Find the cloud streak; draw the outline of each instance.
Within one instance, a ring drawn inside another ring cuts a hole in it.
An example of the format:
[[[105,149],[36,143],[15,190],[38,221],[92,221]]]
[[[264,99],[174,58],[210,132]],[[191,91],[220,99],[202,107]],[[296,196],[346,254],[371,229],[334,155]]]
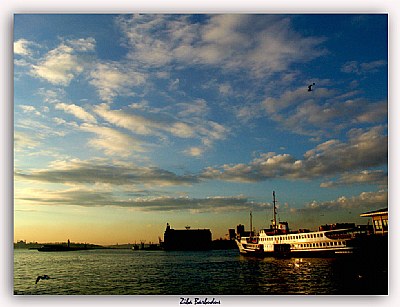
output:
[[[377,192],[363,192],[357,196],[349,197],[342,196],[336,199],[337,200],[322,202],[314,201],[305,205],[305,208],[302,210],[311,211],[334,211],[346,209],[365,208],[382,208],[387,207],[388,203],[388,194],[386,190],[382,190]]]
[[[203,116],[206,114],[207,106],[204,100],[199,100],[194,102],[192,106],[187,103],[178,103],[176,108],[172,109],[151,109],[147,105],[146,108],[138,109],[136,105],[132,105],[130,109],[123,109],[112,110],[108,104],[102,104],[95,106],[94,111],[95,113],[109,123],[114,125],[119,128],[123,128],[128,130],[132,133],[142,136],[169,137],[192,140],[200,140],[201,145],[191,146],[183,152],[188,155],[195,156],[203,155],[204,151],[212,147],[216,141],[224,140],[229,132],[229,128],[214,121],[208,120]],[[177,108],[176,115],[172,115]]]
[[[292,90],[288,90],[277,97],[268,97],[260,104],[269,118],[277,122],[284,128],[289,131],[299,134],[313,136],[330,135],[334,132],[340,131],[356,125],[365,124],[374,124],[385,122],[387,118],[387,101],[381,101],[373,102],[356,96],[358,92],[350,92],[342,94],[337,90],[319,87],[312,92],[308,92],[306,85]],[[246,109],[240,109],[238,117],[245,117],[246,113]]]
[[[351,184],[371,184],[375,185],[384,186],[387,188],[388,182],[388,174],[381,170],[365,170],[355,173],[345,173],[341,175],[336,181],[323,182],[320,186],[324,188],[328,188],[337,187],[343,186]]]
[[[309,179],[327,176],[332,176],[344,172],[378,166],[386,164],[388,152],[387,137],[383,134],[384,129],[381,125],[368,130],[354,129],[349,132],[349,141],[345,143],[335,139],[327,141],[308,151],[304,155],[302,160],[295,159],[292,155],[271,153],[262,154],[257,158],[248,164],[244,164],[224,165],[218,168],[214,167],[209,167],[204,170],[202,177],[206,179],[215,179],[240,182],[257,182],[275,178],[298,179]]]
[[[227,212],[249,210],[250,208],[254,210],[263,210],[271,205],[267,203],[255,202],[242,195],[236,196],[215,196],[203,198],[176,197],[170,196],[132,197],[125,195],[118,195],[110,191],[94,189],[74,188],[56,191],[46,190],[20,190],[16,198],[20,202],[27,204],[57,206],[61,205],[66,206],[103,207],[108,206],[134,209],[140,211],[155,212],[179,212],[186,211],[191,213],[220,212]]]
[[[58,103],[54,107],[59,110],[63,110],[65,112],[73,115],[77,118],[87,123],[96,123],[96,121],[95,117],[86,111],[81,107],[74,104]]]
[[[109,184],[117,186],[142,185],[168,186],[177,185],[191,185],[200,181],[196,176],[188,175],[178,175],[172,172],[155,167],[145,167],[136,165],[132,163],[128,163],[115,161],[114,163],[108,163],[103,159],[97,159],[84,161],[75,159],[68,161],[56,161],[51,164],[51,168],[42,170],[34,170],[27,172],[16,171],[15,176],[19,179],[53,183],[60,183],[77,185],[82,184]]]

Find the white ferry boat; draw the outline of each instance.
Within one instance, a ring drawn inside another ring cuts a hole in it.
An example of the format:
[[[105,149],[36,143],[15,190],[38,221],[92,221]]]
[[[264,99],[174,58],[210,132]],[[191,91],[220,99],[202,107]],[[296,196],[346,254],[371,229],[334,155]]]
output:
[[[273,209],[274,217],[271,225],[269,229],[263,229],[256,235],[251,231],[243,236],[239,233],[235,240],[239,248],[240,253],[245,255],[262,256],[293,257],[330,257],[353,254],[357,249],[357,243],[363,234],[355,225],[346,223],[320,226],[319,231],[311,232],[307,230],[301,230],[294,232],[289,231],[288,222],[276,222],[276,205],[275,192],[273,192]],[[250,224],[252,224],[252,218],[250,213]]]

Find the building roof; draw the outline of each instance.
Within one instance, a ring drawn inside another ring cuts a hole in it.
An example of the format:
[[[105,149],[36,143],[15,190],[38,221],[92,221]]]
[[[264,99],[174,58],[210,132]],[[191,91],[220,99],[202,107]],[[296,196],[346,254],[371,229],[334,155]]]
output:
[[[382,215],[388,214],[388,208],[385,208],[377,210],[364,213],[360,214],[361,217],[369,217],[373,216]]]

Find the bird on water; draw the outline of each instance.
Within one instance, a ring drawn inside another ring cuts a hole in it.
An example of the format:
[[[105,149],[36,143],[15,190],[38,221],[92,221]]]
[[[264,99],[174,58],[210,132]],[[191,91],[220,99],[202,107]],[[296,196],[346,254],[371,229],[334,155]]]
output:
[[[312,91],[312,86],[316,85],[314,84],[316,83],[313,83],[308,86],[308,90],[309,92]]]
[[[35,283],[36,285],[41,279],[46,280],[50,279],[50,276],[46,275],[42,275],[44,276],[38,276]]]

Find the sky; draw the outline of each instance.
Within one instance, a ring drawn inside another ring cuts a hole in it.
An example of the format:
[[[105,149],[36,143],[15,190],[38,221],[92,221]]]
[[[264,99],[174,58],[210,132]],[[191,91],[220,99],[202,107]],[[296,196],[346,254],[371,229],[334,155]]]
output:
[[[88,242],[98,244],[132,243],[141,241],[156,242],[162,237],[167,223],[173,228],[209,228],[214,239],[224,238],[230,228],[243,223],[248,229],[250,210],[256,230],[268,227],[272,218],[272,191],[276,191],[279,221],[288,221],[291,229],[305,228],[316,229],[319,225],[340,222],[368,223],[359,213],[388,207],[388,20],[385,14],[307,15],[220,14],[206,15],[150,14],[133,15],[89,14],[16,14],[14,18],[14,241],[40,242]]]

